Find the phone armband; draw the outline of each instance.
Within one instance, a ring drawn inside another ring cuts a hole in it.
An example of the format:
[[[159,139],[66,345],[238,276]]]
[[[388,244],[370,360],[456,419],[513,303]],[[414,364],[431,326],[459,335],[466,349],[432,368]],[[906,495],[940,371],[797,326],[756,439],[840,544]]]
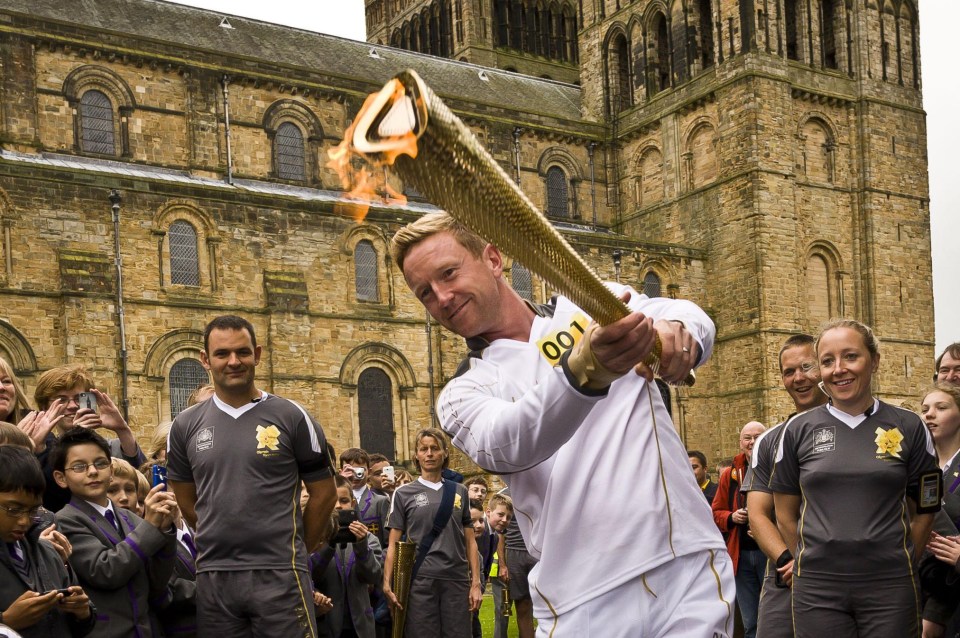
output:
[[[943,496],[942,481],[942,471],[938,469],[934,471],[927,472],[921,475],[917,484],[915,498],[917,505],[917,512],[923,514],[930,513],[934,513],[940,510]]]

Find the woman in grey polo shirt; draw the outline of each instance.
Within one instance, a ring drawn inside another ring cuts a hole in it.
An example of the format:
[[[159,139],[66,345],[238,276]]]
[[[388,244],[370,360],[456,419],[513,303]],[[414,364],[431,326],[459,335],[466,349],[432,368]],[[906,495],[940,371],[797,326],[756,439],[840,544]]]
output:
[[[824,389],[831,402],[798,415],[785,424],[771,479],[779,528],[793,557],[793,619],[797,638],[918,638],[920,634],[919,591],[915,565],[930,532],[934,512],[940,509],[940,474],[929,433],[918,415],[876,400],[871,391],[872,382],[880,364],[879,344],[870,328],[854,320],[834,320],[822,330],[815,345]]]

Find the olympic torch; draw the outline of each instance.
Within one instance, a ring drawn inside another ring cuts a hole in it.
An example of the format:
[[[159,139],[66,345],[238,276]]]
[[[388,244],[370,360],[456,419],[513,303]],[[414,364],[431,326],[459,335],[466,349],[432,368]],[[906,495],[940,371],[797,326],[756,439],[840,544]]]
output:
[[[603,326],[629,315],[629,309],[600,279],[482,146],[470,130],[433,92],[414,71],[408,70],[397,75],[378,92],[369,96],[340,147],[331,152],[332,166],[346,170],[352,157],[358,154],[376,166],[392,165],[401,178],[451,215],[548,282]],[[658,337],[653,350],[644,362],[656,373],[659,368],[662,345]],[[691,372],[684,384],[692,385],[696,379]]]
[[[394,559],[391,587],[401,606],[394,612],[392,630],[392,638],[403,638],[407,606],[411,584],[412,572],[415,560],[417,548],[417,543],[410,541],[397,541]]]

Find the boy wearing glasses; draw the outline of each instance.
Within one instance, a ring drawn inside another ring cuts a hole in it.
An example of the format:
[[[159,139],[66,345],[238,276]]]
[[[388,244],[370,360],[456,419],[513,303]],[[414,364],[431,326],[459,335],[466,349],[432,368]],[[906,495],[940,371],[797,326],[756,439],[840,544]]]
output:
[[[85,636],[93,629],[97,619],[89,599],[51,545],[39,542],[38,531],[39,509],[45,483],[40,466],[30,451],[12,446],[1,446],[0,451],[0,540],[4,541],[0,554],[0,623],[18,631],[24,638],[45,637],[67,638]]]
[[[39,377],[34,397],[39,410],[56,417],[44,419],[42,428],[30,434],[35,444],[35,451],[43,469],[47,485],[43,504],[46,509],[57,513],[70,499],[70,494],[67,490],[60,488],[54,479],[51,452],[57,441],[57,437],[76,428],[95,430],[101,428],[114,432],[116,437],[108,441],[112,456],[124,459],[134,467],[139,467],[146,459],[120,410],[107,394],[96,389],[94,380],[82,365],[65,365],[48,370]],[[81,393],[91,393],[96,397],[95,409],[81,406]]]
[[[91,635],[97,638],[152,638],[155,634],[150,612],[170,603],[168,584],[175,565],[177,536],[173,523],[177,508],[173,494],[165,491],[163,485],[154,486],[146,498],[143,520],[131,511],[113,506],[107,493],[112,477],[111,452],[107,442],[93,431],[77,428],[61,436],[51,455],[55,481],[62,487],[68,488],[72,496],[67,506],[57,513],[58,526],[74,547],[69,562],[97,607],[99,623]]]

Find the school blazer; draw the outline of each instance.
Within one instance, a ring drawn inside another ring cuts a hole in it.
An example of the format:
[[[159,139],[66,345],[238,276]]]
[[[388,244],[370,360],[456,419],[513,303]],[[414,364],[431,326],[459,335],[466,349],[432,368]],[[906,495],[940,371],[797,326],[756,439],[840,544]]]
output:
[[[5,548],[0,552],[0,610],[5,610],[11,606],[15,600],[28,590],[42,593],[79,584],[70,570],[64,565],[58,553],[47,542],[38,540],[32,532],[21,544],[25,549],[29,562],[30,579],[26,579],[16,570]],[[18,631],[23,638],[78,638],[88,635],[96,624],[96,618],[92,615],[88,620],[78,621],[74,615],[59,612],[56,608],[30,627]]]
[[[74,549],[69,561],[83,587],[97,608],[97,623],[91,638],[153,638],[161,635],[151,613],[168,606],[171,599],[169,584],[174,569],[176,554],[176,535],[173,529],[164,533],[126,509],[116,507],[123,536],[90,505],[81,499],[74,498],[56,515],[58,527],[68,538]]]
[[[370,595],[370,586],[381,584],[382,578],[382,550],[378,538],[369,532],[365,543],[348,544],[345,548],[327,546],[311,555],[311,571],[316,590],[333,599],[333,609],[326,614],[318,617],[319,635],[337,637],[341,635],[345,606],[348,606],[357,636],[361,638],[375,638],[375,624]]]

